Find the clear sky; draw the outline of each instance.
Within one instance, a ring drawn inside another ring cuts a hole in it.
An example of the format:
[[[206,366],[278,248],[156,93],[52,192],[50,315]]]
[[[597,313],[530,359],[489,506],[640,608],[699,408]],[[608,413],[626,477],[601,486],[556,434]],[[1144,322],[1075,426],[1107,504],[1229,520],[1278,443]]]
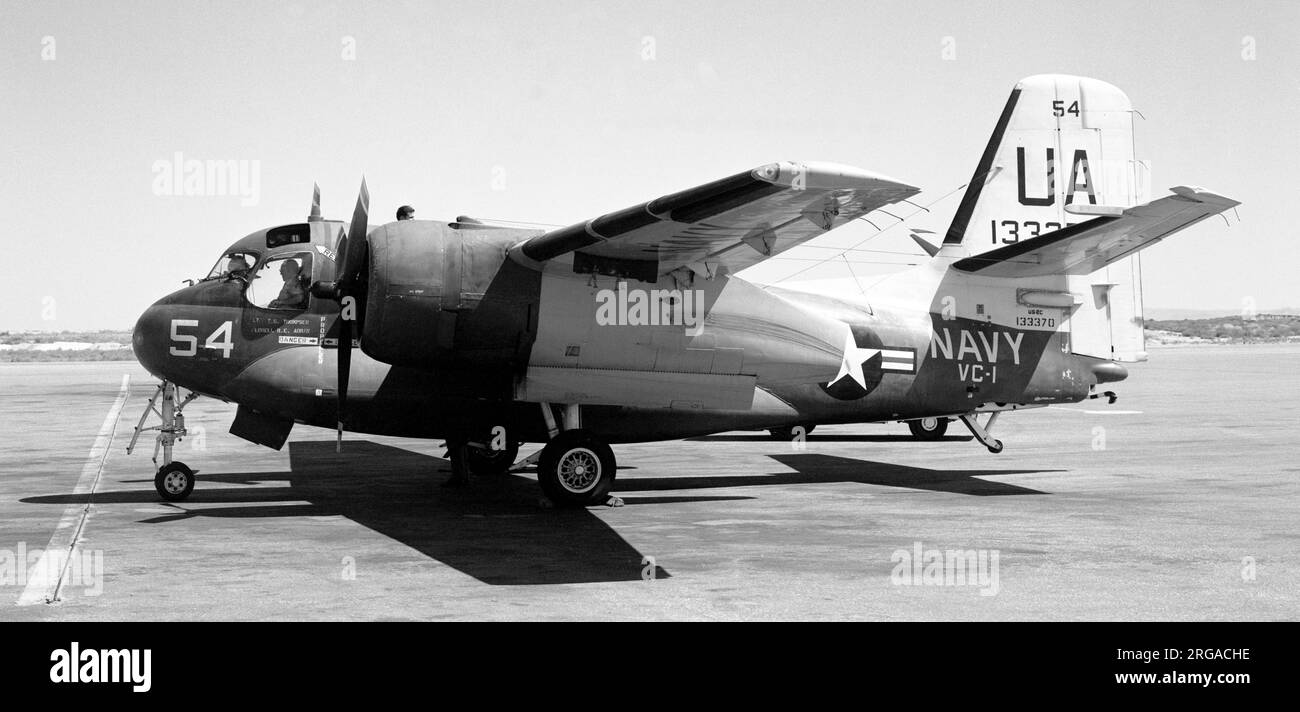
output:
[[[934,201],[967,181],[1013,83],[1033,73],[1071,73],[1097,77],[1124,88],[1145,118],[1137,124],[1137,155],[1152,163],[1154,197],[1179,184],[1201,185],[1242,201],[1239,221],[1209,220],[1143,253],[1147,306],[1238,310],[1248,297],[1261,309],[1297,305],[1296,166],[1300,150],[1300,2],[559,2],[20,2],[0,0],[0,195],[9,265],[0,281],[1,329],[127,328],[153,300],[209,269],[227,244],[256,229],[305,219],[314,180],[321,185],[325,215],[347,220],[363,171],[372,191],[372,214],[387,220],[401,203],[413,204],[420,218],[475,216],[565,225],[776,160],[827,160],[859,166],[920,186],[919,203]],[[257,197],[157,195],[155,162],[170,162],[178,151],[185,159],[250,161],[258,176]],[[899,228],[872,239],[851,260],[907,263],[920,254]],[[804,247],[762,266],[755,276],[770,282],[835,252]],[[958,203],[955,193],[908,225],[942,233]],[[876,231],[862,221],[813,241],[815,245],[851,245]],[[798,279],[848,277],[841,261],[803,273]],[[859,275],[898,268],[889,264],[858,264]]]

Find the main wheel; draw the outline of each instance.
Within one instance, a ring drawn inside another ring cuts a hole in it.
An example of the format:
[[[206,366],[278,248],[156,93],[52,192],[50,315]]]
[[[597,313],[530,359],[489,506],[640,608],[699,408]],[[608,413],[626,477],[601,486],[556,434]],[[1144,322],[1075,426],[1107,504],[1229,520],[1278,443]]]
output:
[[[504,449],[496,450],[474,447],[467,447],[467,463],[471,473],[475,475],[498,475],[506,473],[516,460],[519,452],[519,445],[515,444]]]
[[[949,421],[945,418],[931,417],[907,421],[909,429],[912,435],[919,440],[928,441],[935,441],[941,439],[946,432]]]
[[[164,500],[171,502],[177,502],[185,500],[192,492],[195,485],[195,479],[193,471],[181,462],[175,461],[160,468],[155,478],[155,489]]]
[[[817,425],[814,424],[802,424],[769,429],[769,434],[775,439],[790,441],[796,436],[795,427],[802,427],[804,436],[811,434]]]
[[[542,449],[538,464],[538,481],[545,495],[558,505],[582,507],[604,504],[608,497],[615,479],[616,463],[613,452],[605,442],[587,431],[579,429],[561,432]]]

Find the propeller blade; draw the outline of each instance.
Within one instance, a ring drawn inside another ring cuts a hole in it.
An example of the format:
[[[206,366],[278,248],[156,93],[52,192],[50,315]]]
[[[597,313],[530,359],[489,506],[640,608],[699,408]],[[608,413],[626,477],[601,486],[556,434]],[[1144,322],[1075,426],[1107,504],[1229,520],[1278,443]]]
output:
[[[344,267],[343,261],[347,251],[349,240],[346,233],[342,233],[335,248],[335,265],[333,278],[336,283],[342,278]]]
[[[336,451],[341,452],[346,413],[353,335],[353,322],[360,319],[361,309],[360,300],[365,290],[362,277],[367,248],[367,236],[369,201],[370,197],[367,184],[363,176],[357,203],[347,233],[340,241],[335,283],[333,291],[341,306],[338,335],[337,412],[337,432]]]
[[[320,189],[318,184],[314,184],[313,189],[313,194],[312,203],[308,220],[311,222],[317,222],[322,220],[321,209],[321,204]]]
[[[355,283],[360,276],[365,255],[369,204],[370,197],[364,175],[363,177],[357,203],[347,233],[347,243],[341,256],[340,273],[340,281],[349,287]]]
[[[347,392],[350,378],[351,346],[352,342],[352,321],[340,318],[338,333],[337,368],[337,384],[336,388],[337,402],[337,429],[336,452],[342,452],[342,445],[346,407]]]

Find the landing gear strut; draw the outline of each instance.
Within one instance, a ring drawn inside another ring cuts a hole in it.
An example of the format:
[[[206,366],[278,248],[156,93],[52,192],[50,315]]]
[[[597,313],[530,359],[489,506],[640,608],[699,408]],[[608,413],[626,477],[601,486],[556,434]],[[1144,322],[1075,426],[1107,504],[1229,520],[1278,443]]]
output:
[[[163,462],[155,474],[155,489],[164,500],[171,502],[184,501],[194,489],[196,472],[179,461],[173,461],[173,447],[187,434],[183,412],[183,408],[199,396],[191,391],[178,405],[176,401],[178,390],[174,383],[164,380],[158,386],[135,427],[133,436],[127,448],[127,455],[132,453],[141,434],[147,431],[158,431],[152,461],[157,465],[160,448],[163,455]],[[151,413],[158,415],[161,420],[161,425],[145,428],[144,424]]]
[[[990,414],[987,421],[982,425],[978,422],[976,412],[958,416],[978,441],[986,446],[991,453],[1000,453],[1003,449],[1003,443],[999,440],[992,437],[989,432],[1000,414],[997,410]]]

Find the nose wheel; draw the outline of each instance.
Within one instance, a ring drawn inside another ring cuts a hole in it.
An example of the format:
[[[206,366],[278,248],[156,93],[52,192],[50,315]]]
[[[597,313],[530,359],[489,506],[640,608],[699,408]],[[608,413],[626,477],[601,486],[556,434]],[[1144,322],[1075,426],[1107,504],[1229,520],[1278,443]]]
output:
[[[193,471],[183,463],[176,461],[160,467],[154,481],[156,490],[163,499],[169,502],[177,502],[185,500],[193,491],[195,484],[195,476]]]

